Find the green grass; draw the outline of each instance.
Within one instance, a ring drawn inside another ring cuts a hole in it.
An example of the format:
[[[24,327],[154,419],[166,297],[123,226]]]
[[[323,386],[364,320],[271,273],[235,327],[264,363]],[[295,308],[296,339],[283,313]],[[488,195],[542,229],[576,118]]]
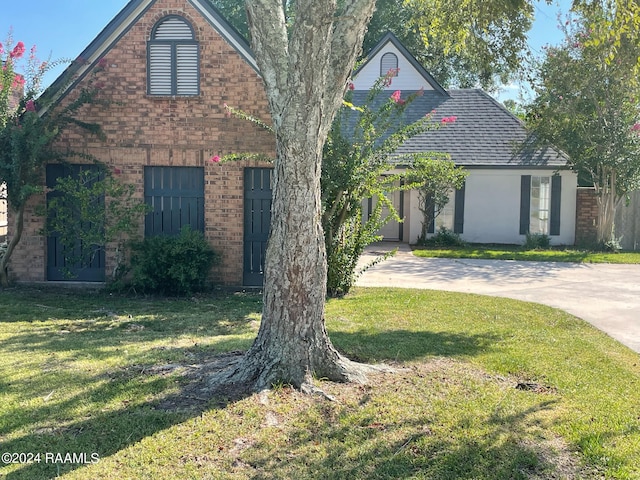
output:
[[[334,384],[318,379],[317,384],[337,398],[336,402],[305,395],[281,385],[270,392],[234,400],[194,398],[183,372],[192,371],[218,353],[246,349],[257,331],[261,298],[246,294],[179,300],[127,298],[101,292],[15,289],[0,292],[0,442],[3,452],[42,453],[41,463],[0,465],[0,477],[10,479],[203,479],[295,478],[310,479],[455,479],[640,478],[640,357],[575,317],[547,307],[505,299],[443,292],[364,288],[327,304],[327,327],[336,347],[354,359],[393,364],[398,373],[375,375],[368,386]],[[96,464],[45,463],[44,452],[99,454]]]
[[[497,245],[473,245],[454,247],[416,247],[413,252],[415,256],[435,258],[465,258],[507,260],[588,263],[640,264],[640,252],[620,252],[616,253],[604,252],[598,252],[568,248],[554,248],[546,250],[524,250],[521,246]]]

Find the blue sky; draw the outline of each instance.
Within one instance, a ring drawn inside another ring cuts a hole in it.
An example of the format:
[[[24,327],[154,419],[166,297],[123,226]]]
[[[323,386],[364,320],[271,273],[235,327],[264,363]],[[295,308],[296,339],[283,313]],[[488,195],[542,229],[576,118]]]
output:
[[[51,59],[75,59],[122,8],[127,4],[129,0],[25,0],[17,1],[0,0],[3,4],[0,20],[0,40],[1,42],[12,28],[14,41],[22,40],[28,48],[36,44],[39,59],[46,60],[51,53]],[[557,27],[557,15],[559,10],[566,14],[571,4],[570,0],[555,0],[552,5],[547,5],[544,1],[535,3],[536,11],[536,20],[530,35],[530,45],[534,53],[541,52],[542,45],[558,43],[563,38]],[[517,98],[519,86],[514,84],[504,88],[499,95],[499,99]],[[45,79],[46,84],[51,83],[61,72],[61,68],[50,73]]]

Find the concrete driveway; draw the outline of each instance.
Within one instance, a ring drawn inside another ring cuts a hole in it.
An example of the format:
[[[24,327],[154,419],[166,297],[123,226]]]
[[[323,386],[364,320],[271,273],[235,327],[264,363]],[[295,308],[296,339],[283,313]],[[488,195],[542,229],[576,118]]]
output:
[[[544,304],[561,309],[585,320],[635,351],[640,353],[640,265],[583,264],[571,263],[525,262],[493,260],[419,258],[413,255],[407,244],[381,243],[370,246],[360,260],[360,266],[368,263],[379,254],[397,247],[399,251],[395,256],[367,270],[358,280],[358,286],[380,286],[429,289],[472,293],[517,299]]]

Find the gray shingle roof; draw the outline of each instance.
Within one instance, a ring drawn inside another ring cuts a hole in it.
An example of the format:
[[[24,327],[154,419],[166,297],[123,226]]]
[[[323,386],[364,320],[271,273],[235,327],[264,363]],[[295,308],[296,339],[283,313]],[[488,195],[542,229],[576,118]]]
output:
[[[433,91],[425,91],[423,96],[417,97],[405,110],[404,114],[406,123],[414,122],[435,109],[434,121],[439,122],[445,117],[457,117],[456,121],[416,136],[408,140],[396,153],[400,154],[427,152],[448,153],[457,165],[468,167],[520,168],[525,167],[558,168],[566,165],[567,159],[562,153],[551,148],[539,149],[525,149],[522,144],[527,138],[527,132],[521,121],[485,92],[479,89],[449,90],[448,97]],[[364,91],[355,91],[353,101],[357,105],[362,104],[368,92]],[[402,91],[402,98],[406,98],[412,92]]]

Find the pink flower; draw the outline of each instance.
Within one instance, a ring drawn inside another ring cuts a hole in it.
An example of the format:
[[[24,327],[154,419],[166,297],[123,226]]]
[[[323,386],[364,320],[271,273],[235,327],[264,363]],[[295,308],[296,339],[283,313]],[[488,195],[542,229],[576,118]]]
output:
[[[399,103],[401,100],[401,92],[400,90],[396,90],[391,96],[390,98],[396,103]]]
[[[25,46],[23,42],[19,41],[14,48],[10,54],[10,58],[20,59],[24,54],[25,52]]]
[[[23,76],[19,74],[15,74],[14,79],[12,84],[12,88],[20,88],[24,87],[25,83],[25,80]]]
[[[4,48],[1,42],[0,44],[0,55],[4,53]]]
[[[457,117],[455,116],[450,116],[448,117],[444,117],[441,121],[442,125],[443,124],[455,123],[457,121]]]
[[[636,123],[631,127],[631,131],[640,134],[640,123]]]
[[[383,84],[384,87],[388,87],[390,86],[392,82],[392,78],[398,75],[399,71],[399,67],[394,69],[392,68],[386,73],[384,77]]]
[[[30,100],[27,101],[25,105],[25,110],[29,112],[35,112],[36,110],[34,101],[30,99]]]
[[[353,91],[354,89],[355,91],[355,85],[351,82],[349,82],[349,87],[348,85],[349,90]]]
[[[212,156],[209,161],[212,163],[219,163],[221,161],[221,157],[217,155],[213,156]]]

